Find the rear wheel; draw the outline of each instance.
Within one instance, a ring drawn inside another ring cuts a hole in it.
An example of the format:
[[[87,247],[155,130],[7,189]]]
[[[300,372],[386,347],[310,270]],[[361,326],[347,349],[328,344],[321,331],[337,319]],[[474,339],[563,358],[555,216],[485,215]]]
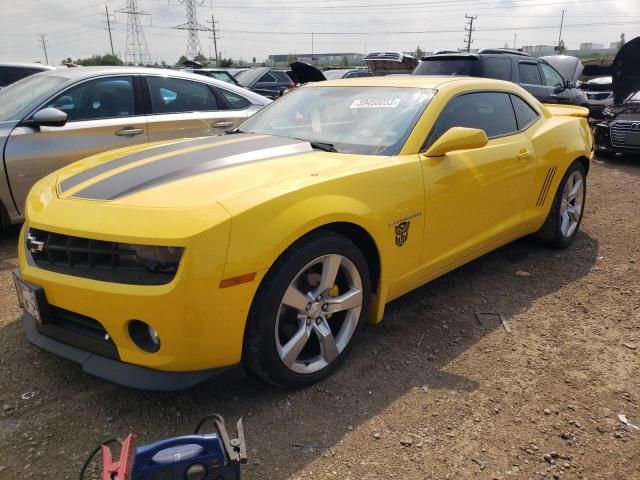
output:
[[[288,250],[274,265],[263,282],[251,308],[245,336],[244,362],[249,370],[268,382],[284,387],[300,387],[311,384],[323,378],[336,368],[350,349],[358,332],[363,325],[370,296],[370,284],[369,271],[365,258],[355,244],[343,236],[328,231],[314,234]]]
[[[581,161],[575,161],[566,172],[558,188],[547,219],[537,235],[539,239],[548,245],[558,248],[565,248],[570,245],[579,230],[583,215],[586,197],[586,174],[584,166]]]

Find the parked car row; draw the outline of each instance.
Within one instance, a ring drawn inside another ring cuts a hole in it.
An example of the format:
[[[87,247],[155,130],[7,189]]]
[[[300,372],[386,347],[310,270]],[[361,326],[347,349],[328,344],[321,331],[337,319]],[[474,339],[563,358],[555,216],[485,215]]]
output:
[[[636,63],[622,60],[639,53],[639,39],[634,39],[623,47],[612,65],[607,67],[613,76],[601,77],[590,75],[605,71],[601,65],[590,65],[586,81],[578,82],[584,68],[575,57],[557,56],[538,58],[521,52],[505,49],[485,49],[475,53],[443,51],[419,59],[399,52],[376,52],[365,57],[367,68],[350,68],[321,71],[309,64],[294,61],[286,71],[270,67],[239,69],[209,68],[195,62],[186,63],[181,71],[122,67],[118,68],[88,67],[62,70],[38,64],[0,64],[0,87],[21,80],[0,92],[0,145],[2,152],[0,171],[0,219],[3,224],[19,222],[23,217],[23,204],[27,193],[35,181],[52,171],[81,158],[112,149],[169,139],[221,134],[234,129],[243,121],[268,103],[300,85],[329,79],[352,78],[393,74],[468,76],[505,80],[518,84],[543,103],[588,106],[592,118],[605,119],[596,128],[597,150],[600,155],[611,155],[618,151],[640,151],[640,83],[633,79],[638,78]]]

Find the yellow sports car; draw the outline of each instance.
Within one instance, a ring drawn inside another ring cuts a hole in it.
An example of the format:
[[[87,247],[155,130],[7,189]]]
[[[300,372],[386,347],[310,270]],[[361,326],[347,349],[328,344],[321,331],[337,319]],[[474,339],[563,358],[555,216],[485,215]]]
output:
[[[344,359],[365,321],[381,322],[386,303],[447,272],[517,238],[534,233],[551,245],[566,247],[577,234],[583,212],[592,145],[586,108],[542,105],[520,87],[503,81],[458,77],[400,76],[330,81],[300,87],[247,120],[237,132],[226,136],[166,142],[117,150],[79,161],[39,181],[28,196],[15,282],[24,311],[24,326],[29,340],[37,346],[77,362],[90,374],[133,387],[165,390],[186,388],[227,368],[240,365],[271,383],[292,387],[305,386],[327,375]]]

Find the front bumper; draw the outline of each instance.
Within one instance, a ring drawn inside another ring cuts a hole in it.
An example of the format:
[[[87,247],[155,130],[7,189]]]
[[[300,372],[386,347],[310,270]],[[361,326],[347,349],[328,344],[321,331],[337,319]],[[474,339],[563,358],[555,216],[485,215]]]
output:
[[[596,147],[596,153],[599,151],[613,153],[611,154],[617,153],[640,154],[640,147],[627,146],[623,147],[613,145],[611,141],[611,134],[609,125],[605,123],[600,123],[595,126],[594,136]]]
[[[159,391],[177,391],[187,389],[210,378],[224,374],[229,376],[238,374],[243,370],[239,364],[230,367],[188,372],[164,372],[126,363],[113,359],[90,353],[79,348],[66,344],[40,333],[37,328],[35,319],[25,312],[23,316],[23,326],[29,342],[42,349],[64,358],[80,364],[85,372],[108,381],[129,387],[146,390]]]

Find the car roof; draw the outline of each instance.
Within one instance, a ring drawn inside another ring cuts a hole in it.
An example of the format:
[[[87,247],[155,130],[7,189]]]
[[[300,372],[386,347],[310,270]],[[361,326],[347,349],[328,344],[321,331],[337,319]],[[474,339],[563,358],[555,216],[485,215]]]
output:
[[[189,80],[210,84],[219,88],[240,94],[245,97],[256,101],[264,105],[272,102],[265,97],[240,86],[210,77],[195,73],[168,69],[140,67],[78,67],[76,68],[59,69],[37,73],[32,77],[38,77],[49,76],[61,78],[65,80],[58,88],[65,88],[79,81],[95,78],[107,75],[144,75],[177,78],[182,78]]]
[[[480,88],[498,88],[507,87],[510,91],[514,84],[506,81],[485,78],[461,76],[411,75],[393,75],[373,77],[364,77],[329,80],[308,85],[313,88],[325,86],[347,86],[372,87],[424,88],[437,89],[446,84],[450,84],[455,83],[460,84],[467,83],[471,86],[476,86]]]
[[[0,62],[0,67],[23,67],[38,68],[44,70],[54,70],[55,67],[38,63],[18,62]]]
[[[114,67],[104,66],[84,67],[70,68],[62,70],[58,70],[42,73],[45,75],[56,75],[70,79],[76,80],[80,78],[88,78],[105,75],[130,74],[137,75],[135,74],[158,75],[163,76],[163,75],[189,78],[193,79],[194,77],[200,79],[208,77],[197,76],[189,71],[159,68],[119,66]]]

